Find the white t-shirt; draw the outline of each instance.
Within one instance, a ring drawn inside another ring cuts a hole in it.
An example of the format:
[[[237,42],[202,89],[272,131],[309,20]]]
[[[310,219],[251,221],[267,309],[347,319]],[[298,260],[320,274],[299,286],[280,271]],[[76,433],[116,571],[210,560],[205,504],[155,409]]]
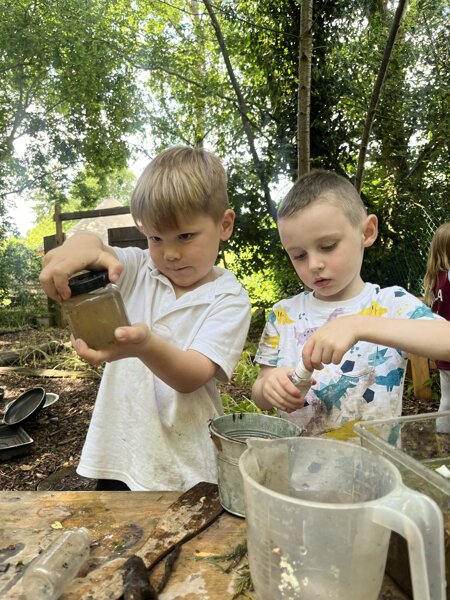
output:
[[[313,377],[317,382],[305,397],[309,405],[290,414],[279,411],[282,417],[291,420],[304,429],[305,434],[319,434],[354,420],[387,418],[401,415],[402,401],[407,354],[400,350],[365,342],[357,342],[345,355],[339,365],[329,364],[319,371],[314,371]],[[255,359],[258,364],[276,367],[295,367],[301,355],[304,343],[319,327],[332,320],[346,315],[363,314],[387,318],[414,319],[430,319],[435,318],[429,307],[400,287],[381,288],[377,285],[366,283],[362,292],[357,296],[346,301],[328,302],[315,298],[312,292],[304,292],[277,303],[270,312]]]
[[[123,481],[133,490],[158,490],[185,491],[200,481],[217,482],[215,452],[208,428],[209,421],[224,413],[214,378],[194,392],[187,394],[177,392],[157,377],[138,358],[127,358],[107,364],[104,371],[87,436],[77,471],[82,476]],[[114,248],[125,269],[118,282],[131,323],[144,322],[158,335],[183,350],[193,349],[208,357],[219,366],[217,377],[225,381],[230,379],[241,354],[250,322],[250,302],[245,291],[231,272],[215,267],[218,278],[176,298],[171,282],[153,266],[148,251],[135,248]]]

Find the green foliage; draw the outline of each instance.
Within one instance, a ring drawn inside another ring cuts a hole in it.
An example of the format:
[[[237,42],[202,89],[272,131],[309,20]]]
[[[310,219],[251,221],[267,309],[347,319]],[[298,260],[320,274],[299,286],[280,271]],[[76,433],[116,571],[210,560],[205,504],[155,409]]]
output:
[[[0,0],[0,52],[2,56],[2,87],[0,91],[0,179],[3,199],[12,191],[38,187],[52,193],[53,201],[66,192],[81,163],[94,169],[98,178],[114,169],[124,166],[130,153],[124,137],[136,129],[141,103],[133,67],[123,57],[131,59],[137,33],[133,27],[136,11],[134,3],[123,1],[113,3],[103,0],[73,2],[69,0],[53,0],[43,3],[31,4],[26,0]],[[20,142],[21,151],[15,146]]]
[[[250,150],[242,113],[209,16],[202,2],[163,2],[120,0],[54,0],[34,5],[25,0],[1,0],[0,51],[3,60],[0,99],[0,217],[4,216],[6,200],[14,193],[39,192],[47,208],[39,213],[39,219],[51,213],[55,201],[90,208],[108,193],[108,176],[123,169],[131,153],[137,130],[148,157],[169,144],[205,145],[221,155],[228,168],[230,201],[237,214],[236,229],[229,247],[236,257],[231,266],[248,288],[255,307],[268,307],[278,299],[298,292],[301,286],[280,245]],[[376,245],[365,254],[364,277],[383,285],[398,283],[418,294],[431,231],[448,218],[449,175],[448,144],[450,137],[448,85],[448,11],[443,0],[411,0],[392,56],[370,139],[363,189],[366,205],[380,217],[380,236]],[[236,81],[245,104],[245,121],[252,132],[265,179],[274,191],[282,180],[293,181],[296,177],[297,88],[300,5],[287,0],[243,0],[238,3],[220,0],[213,5]],[[373,84],[384,51],[395,8],[393,3],[357,0],[337,0],[333,2],[314,1],[313,24],[314,47],[311,99],[311,165],[331,168],[351,178],[355,172],[361,133]],[[116,192],[124,199],[130,192],[126,179]],[[0,241],[13,226],[3,221],[0,227]]]
[[[439,369],[432,369],[430,372],[430,379],[424,382],[424,385],[431,388],[431,398],[434,403],[439,404],[441,396],[441,391]],[[406,399],[413,400],[415,399],[413,381],[407,372],[405,377],[404,396]]]
[[[50,214],[39,219],[38,223],[28,231],[26,239],[22,242],[30,249],[41,249],[43,252],[43,243],[44,237],[50,236],[55,234],[55,223]],[[67,226],[65,222],[63,225],[63,230],[65,230]]]
[[[237,399],[233,396],[227,393],[221,394],[221,399],[225,415],[226,414],[249,412],[255,412],[259,413],[262,412],[251,399],[245,396],[242,396],[242,399]]]
[[[253,356],[247,347],[243,352],[240,360],[235,370],[234,377],[234,381],[239,384],[244,382],[251,386],[254,382],[259,372],[259,367],[253,364]]]
[[[75,179],[69,195],[69,200],[76,204],[80,210],[95,207],[105,198],[113,198],[128,206],[136,179],[135,175],[127,168],[123,168],[115,170],[106,176],[99,176],[90,169],[80,171]]]
[[[0,243],[0,249],[3,259],[0,263],[0,303],[3,315],[7,311],[22,310],[29,306],[38,302],[38,293],[34,285],[39,271],[40,265],[39,257],[22,243],[16,239],[10,239]]]
[[[233,377],[233,389],[231,394],[229,389],[222,390],[221,399],[225,414],[248,412],[267,413],[267,411],[261,411],[251,398],[252,385],[256,379],[259,372],[259,366],[252,363],[255,354],[256,344],[247,344],[236,367]],[[268,414],[277,414],[275,409]],[[241,394],[237,393],[240,388]]]

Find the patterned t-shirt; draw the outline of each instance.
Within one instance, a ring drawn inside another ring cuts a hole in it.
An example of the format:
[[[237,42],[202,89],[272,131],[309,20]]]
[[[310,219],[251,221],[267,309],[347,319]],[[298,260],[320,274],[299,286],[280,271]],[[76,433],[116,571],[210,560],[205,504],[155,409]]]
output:
[[[330,364],[314,372],[313,377],[317,382],[306,395],[308,405],[290,414],[280,411],[280,416],[293,421],[304,429],[304,433],[314,435],[340,426],[349,421],[395,417],[401,415],[404,380],[407,358],[407,354],[401,350],[360,341],[350,348],[339,365]],[[425,304],[402,288],[397,286],[381,289],[378,285],[366,283],[362,293],[347,301],[329,302],[316,299],[312,292],[304,292],[275,304],[268,317],[255,359],[258,364],[276,367],[295,367],[301,355],[304,343],[319,327],[336,318],[347,315],[360,314],[389,318],[410,319],[430,319],[437,318]]]

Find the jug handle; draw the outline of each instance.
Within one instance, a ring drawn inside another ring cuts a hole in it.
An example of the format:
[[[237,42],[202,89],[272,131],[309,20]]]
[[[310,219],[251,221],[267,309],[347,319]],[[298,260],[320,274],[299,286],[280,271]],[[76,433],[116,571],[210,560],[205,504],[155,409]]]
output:
[[[393,492],[375,501],[372,511],[372,521],[396,532],[407,540],[414,599],[423,600],[445,600],[445,587],[444,526],[442,514],[438,506],[432,499],[425,495],[400,484]]]

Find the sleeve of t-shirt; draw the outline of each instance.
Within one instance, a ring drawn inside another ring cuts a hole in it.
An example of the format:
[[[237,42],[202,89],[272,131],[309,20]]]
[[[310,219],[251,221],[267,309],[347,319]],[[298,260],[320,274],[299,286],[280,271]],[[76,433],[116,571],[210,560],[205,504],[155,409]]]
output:
[[[391,318],[425,320],[440,318],[430,310],[432,309],[426,305],[418,298],[408,292],[400,286],[395,286],[390,288],[386,288],[383,292],[384,297],[383,302],[389,310],[387,316]]]
[[[220,367],[216,376],[219,380],[226,381],[230,380],[234,370],[241,356],[250,324],[251,306],[247,295],[243,289],[237,294],[225,294],[218,296],[210,307],[207,314],[189,345],[189,349],[195,350],[206,356]]]
[[[134,288],[137,276],[140,270],[148,264],[150,260],[148,251],[134,247],[127,247],[125,248],[115,247],[114,250],[118,259],[122,264],[124,268],[117,282],[117,286],[118,286],[125,301],[126,300]]]
[[[275,307],[273,307],[270,312],[260,339],[254,362],[262,365],[276,367],[277,365],[279,352],[280,334],[277,327],[277,322],[274,311]]]

